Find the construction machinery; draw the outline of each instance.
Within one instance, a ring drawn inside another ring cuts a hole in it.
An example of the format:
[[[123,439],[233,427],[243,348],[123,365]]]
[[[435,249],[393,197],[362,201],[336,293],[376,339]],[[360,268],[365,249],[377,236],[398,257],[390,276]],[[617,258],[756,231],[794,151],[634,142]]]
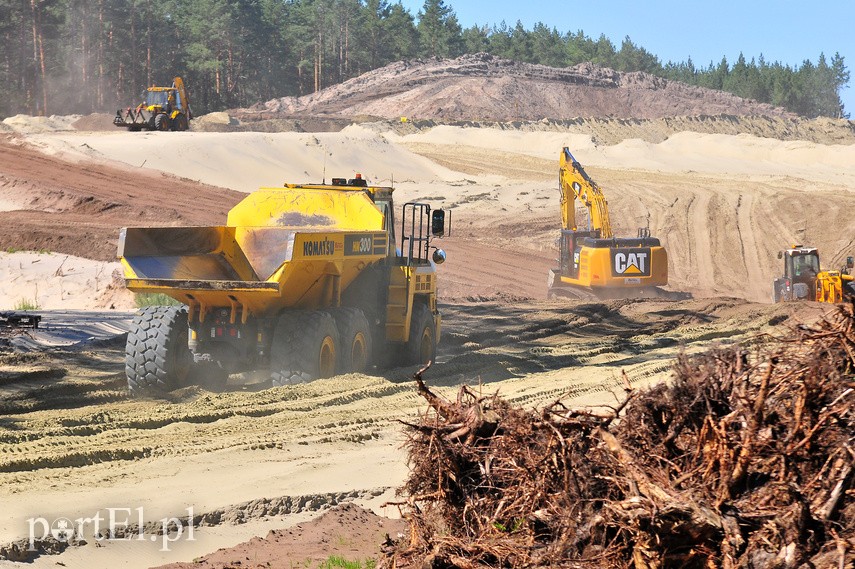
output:
[[[561,197],[562,226],[559,242],[559,268],[550,270],[548,281],[548,297],[591,298],[602,299],[669,295],[658,288],[668,283],[668,260],[666,251],[658,239],[650,236],[649,228],[640,228],[636,238],[618,238],[613,235],[606,198],[600,187],[592,180],[566,146],[560,155],[559,186]],[[588,228],[583,230],[577,226],[575,206],[578,199],[588,210]]]
[[[172,87],[150,86],[144,94],[144,100],[135,108],[129,107],[123,111],[118,109],[113,124],[119,127],[127,128],[131,131],[152,130],[165,131],[169,130],[178,131],[186,131],[189,127],[189,121],[193,118],[188,95],[182,77],[174,77]]]
[[[855,278],[850,273],[855,263],[853,257],[847,257],[845,266],[838,270],[822,270],[817,248],[794,245],[790,248],[778,252],[778,258],[784,260],[783,275],[773,280],[772,302],[807,300],[831,303],[841,302],[848,298],[855,298]]]
[[[230,373],[268,369],[274,385],[287,385],[349,372],[363,372],[371,366],[422,364],[434,360],[441,330],[441,317],[437,307],[437,265],[445,260],[445,252],[431,245],[433,238],[446,234],[446,211],[420,202],[405,203],[396,213],[391,187],[372,186],[359,176],[353,179],[334,178],[331,184],[303,185],[287,184],[280,188],[260,188],[230,210],[224,227],[142,227],[121,229],[118,252],[128,289],[137,293],[163,293],[182,305],[145,307],[135,317],[126,342],[126,371],[130,392],[166,391],[192,383],[221,388]]]

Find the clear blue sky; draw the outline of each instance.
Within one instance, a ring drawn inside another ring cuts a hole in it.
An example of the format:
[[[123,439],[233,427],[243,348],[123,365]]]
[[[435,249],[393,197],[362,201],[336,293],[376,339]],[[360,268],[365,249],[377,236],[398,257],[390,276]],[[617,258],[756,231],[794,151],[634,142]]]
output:
[[[718,63],[724,55],[732,65],[742,51],[748,60],[762,53],[768,62],[778,61],[794,66],[809,58],[814,64],[822,51],[828,59],[837,51],[841,54],[852,77],[841,95],[847,112],[855,118],[855,0],[815,0],[811,2],[800,0],[714,0],[710,2],[695,0],[600,0],[575,1],[515,0],[445,0],[445,4],[453,9],[463,27],[498,24],[503,21],[513,27],[519,19],[528,30],[539,21],[562,32],[582,30],[594,39],[604,33],[618,48],[626,35],[634,42],[659,57],[661,61],[684,61],[691,57],[696,66],[706,67],[710,61]],[[424,4],[424,0],[400,0],[415,17]]]

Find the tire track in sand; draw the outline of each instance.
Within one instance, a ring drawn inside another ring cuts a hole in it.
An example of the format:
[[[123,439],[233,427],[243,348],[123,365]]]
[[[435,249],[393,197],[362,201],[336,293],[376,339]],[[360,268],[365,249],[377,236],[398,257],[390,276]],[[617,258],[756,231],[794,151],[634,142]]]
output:
[[[753,193],[740,193],[736,208],[736,224],[737,234],[740,241],[743,264],[746,272],[746,287],[745,293],[751,300],[762,301],[767,299],[763,292],[767,287],[763,287],[764,277],[759,252],[759,241],[755,229],[754,221],[755,217],[755,201]]]
[[[711,194],[703,190],[696,190],[688,209],[689,229],[689,238],[691,245],[688,257],[694,261],[696,279],[699,287],[711,291],[716,289],[715,274],[712,255],[711,236],[712,228],[710,224],[711,214],[710,208]]]

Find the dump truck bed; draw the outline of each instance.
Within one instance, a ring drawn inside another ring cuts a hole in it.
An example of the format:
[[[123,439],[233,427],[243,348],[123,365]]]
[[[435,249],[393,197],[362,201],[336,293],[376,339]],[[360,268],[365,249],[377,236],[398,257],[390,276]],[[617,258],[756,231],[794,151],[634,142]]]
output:
[[[251,194],[230,212],[227,225],[207,227],[124,228],[120,234],[119,256],[124,267],[127,287],[134,292],[161,292],[187,304],[199,303],[205,306],[228,306],[238,303],[257,315],[274,312],[284,307],[316,306],[324,295],[328,295],[331,280],[342,291],[367,267],[387,257],[389,250],[388,234],[384,229],[385,219],[366,192],[294,188],[266,188]]]

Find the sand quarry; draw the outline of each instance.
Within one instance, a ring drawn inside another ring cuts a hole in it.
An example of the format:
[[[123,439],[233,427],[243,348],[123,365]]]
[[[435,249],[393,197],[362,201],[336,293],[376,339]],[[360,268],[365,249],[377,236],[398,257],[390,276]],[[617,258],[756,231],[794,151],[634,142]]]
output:
[[[430,385],[450,397],[464,381],[529,407],[561,399],[571,406],[610,404],[620,391],[623,371],[637,387],[668,380],[674,355],[781,330],[817,318],[822,306],[770,304],[771,281],[779,270],[776,251],[796,242],[819,246],[825,265],[836,268],[855,251],[855,146],[852,123],[805,123],[721,117],[674,122],[593,120],[570,123],[412,124],[363,121],[334,132],[230,132],[224,128],[205,129],[204,116],[190,133],[130,133],[113,129],[107,116],[6,119],[0,141],[0,307],[8,309],[25,300],[39,304],[44,330],[3,339],[0,370],[0,548],[28,536],[28,518],[84,518],[116,508],[130,508],[132,525],[140,510],[149,531],[163,517],[201,515],[193,536],[163,547],[156,532],[141,539],[96,540],[32,560],[33,567],[146,567],[190,561],[225,547],[199,566],[304,566],[336,554],[351,560],[372,559],[385,535],[406,531],[390,501],[407,474],[399,420],[412,420],[424,409],[405,368],[337,377],[291,388],[271,389],[263,378],[233,376],[225,393],[186,388],[162,400],[134,400],[126,396],[123,332],[135,307],[132,296],[123,289],[114,255],[118,227],[129,225],[198,225],[222,223],[229,208],[254,188],[361,173],[374,183],[396,185],[398,202],[417,199],[452,208],[452,235],[441,242],[449,259],[439,270],[444,329],[436,365],[425,376]],[[559,151],[567,145],[606,192],[618,236],[648,225],[669,251],[671,289],[693,293],[689,301],[546,301],[546,274],[555,259],[559,196],[555,183]],[[799,141],[793,129],[813,133]]]

